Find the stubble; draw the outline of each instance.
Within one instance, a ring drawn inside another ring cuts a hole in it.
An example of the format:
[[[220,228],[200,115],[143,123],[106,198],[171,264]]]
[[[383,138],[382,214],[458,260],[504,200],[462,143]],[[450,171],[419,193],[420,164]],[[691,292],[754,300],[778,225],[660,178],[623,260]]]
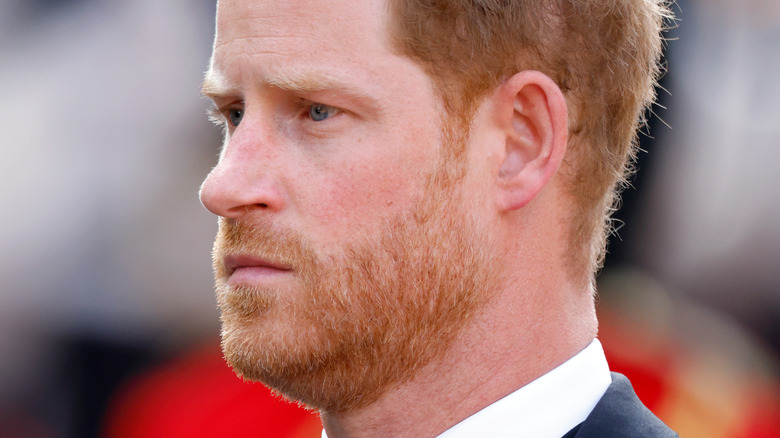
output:
[[[225,356],[235,371],[247,379],[260,381],[287,397],[316,409],[339,412],[360,408],[375,401],[393,385],[408,381],[422,367],[443,356],[466,324],[490,297],[496,276],[490,241],[478,222],[470,216],[458,179],[452,172],[442,173],[441,166],[428,177],[427,188],[410,210],[399,213],[378,231],[343,246],[336,255],[322,256],[301,235],[289,230],[277,230],[268,222],[243,223],[221,219],[214,254],[218,301],[222,312],[222,343]],[[227,253],[251,254],[292,266],[296,284],[290,288],[264,289],[252,286],[229,287],[222,260]]]

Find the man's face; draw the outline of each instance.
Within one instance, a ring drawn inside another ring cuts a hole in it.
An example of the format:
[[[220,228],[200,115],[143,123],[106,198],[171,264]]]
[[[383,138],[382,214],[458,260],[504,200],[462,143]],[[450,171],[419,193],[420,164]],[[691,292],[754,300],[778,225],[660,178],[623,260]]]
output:
[[[372,402],[392,384],[409,379],[415,370],[441,355],[486,297],[494,279],[489,240],[473,210],[480,194],[469,183],[468,164],[447,157],[454,144],[462,144],[458,129],[446,129],[430,80],[413,61],[392,53],[385,28],[385,6],[380,2],[239,1],[224,0],[219,3],[218,34],[206,86],[227,124],[227,138],[219,162],[202,186],[201,197],[206,208],[221,216],[214,254],[218,301],[222,312],[224,352],[236,371],[313,407],[333,411],[352,409]]]

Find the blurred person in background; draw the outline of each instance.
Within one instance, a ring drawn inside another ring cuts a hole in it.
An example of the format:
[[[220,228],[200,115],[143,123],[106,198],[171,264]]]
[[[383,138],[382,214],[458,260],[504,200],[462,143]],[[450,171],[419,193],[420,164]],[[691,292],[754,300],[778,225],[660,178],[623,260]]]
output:
[[[342,2],[325,6],[313,2],[219,1],[213,57],[202,89],[215,103],[214,117],[226,132],[220,160],[201,187],[201,201],[220,218],[214,256],[224,355],[236,371],[320,412],[327,436],[611,436],[671,437],[675,434],[642,405],[624,376],[610,373],[597,335],[593,278],[603,256],[608,216],[631,156],[637,127],[652,98],[661,50],[661,29],[668,12],[661,2],[617,2],[607,9],[597,2],[478,4],[474,2]]]

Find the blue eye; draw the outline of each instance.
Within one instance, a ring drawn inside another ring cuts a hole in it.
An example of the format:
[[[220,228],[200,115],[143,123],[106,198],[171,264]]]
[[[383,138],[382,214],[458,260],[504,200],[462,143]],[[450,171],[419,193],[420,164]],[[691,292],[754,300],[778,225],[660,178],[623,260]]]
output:
[[[228,117],[232,125],[237,127],[240,123],[244,115],[244,110],[242,109],[232,109],[228,111]]]
[[[322,104],[316,103],[312,104],[309,110],[309,116],[313,121],[317,122],[322,121],[332,116],[336,113],[337,109],[333,107]]]

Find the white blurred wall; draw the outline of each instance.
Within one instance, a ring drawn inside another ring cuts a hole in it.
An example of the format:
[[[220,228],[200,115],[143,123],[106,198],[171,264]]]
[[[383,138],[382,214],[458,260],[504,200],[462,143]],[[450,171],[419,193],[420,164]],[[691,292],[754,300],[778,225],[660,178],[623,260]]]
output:
[[[57,347],[51,342],[63,333],[136,341],[175,342],[218,332],[218,317],[213,296],[209,254],[216,221],[198,203],[197,188],[211,165],[215,164],[219,138],[205,118],[206,103],[199,95],[199,84],[208,61],[213,33],[214,1],[172,0],[117,0],[45,1],[4,0],[0,5],[0,189],[0,338],[0,402],[37,378],[50,364]]]

